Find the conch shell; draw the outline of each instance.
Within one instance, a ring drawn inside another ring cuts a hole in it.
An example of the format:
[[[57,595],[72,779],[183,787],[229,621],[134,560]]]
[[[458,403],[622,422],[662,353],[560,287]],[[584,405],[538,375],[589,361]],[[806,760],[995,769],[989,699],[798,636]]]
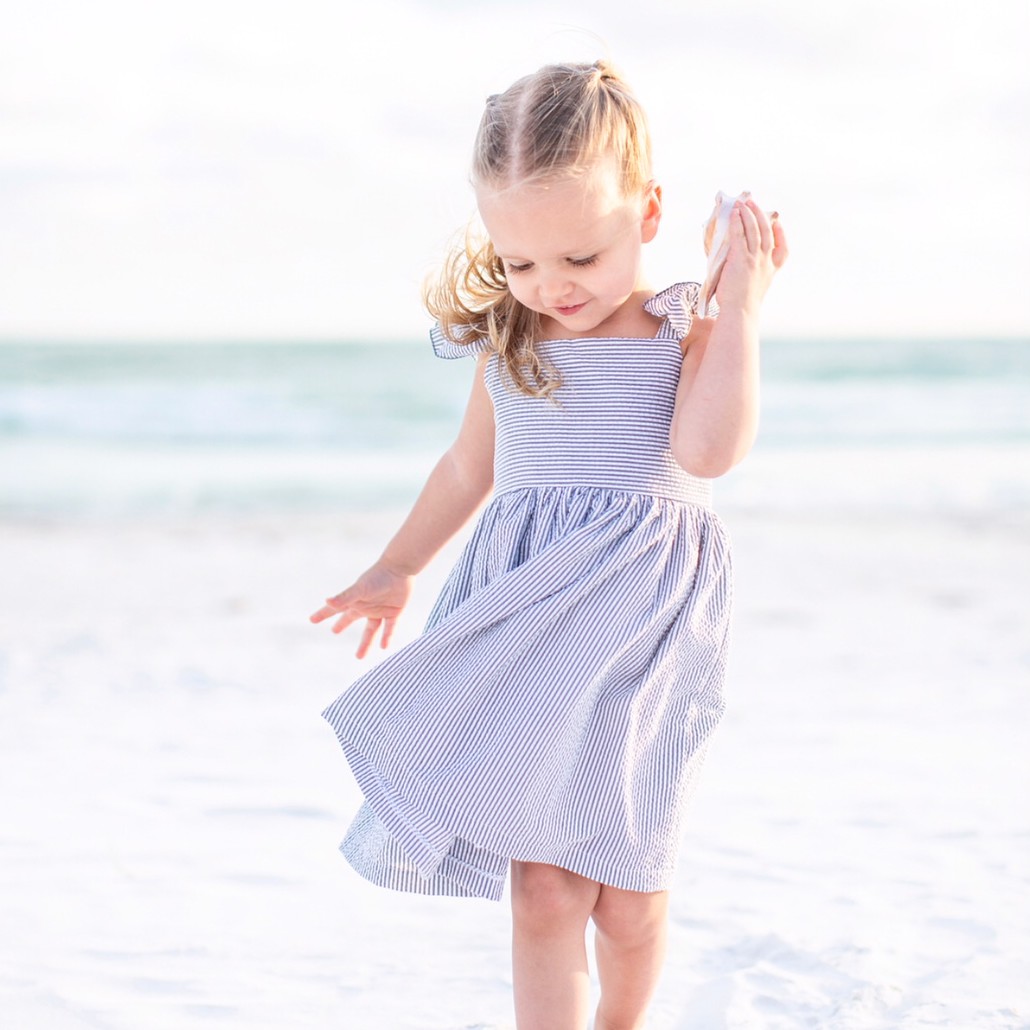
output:
[[[700,295],[697,313],[699,317],[706,317],[717,287],[728,254],[728,229],[736,200],[745,201],[750,197],[750,193],[746,191],[735,197],[721,191],[716,194],[715,207],[703,229],[703,242],[708,261],[706,276]]]

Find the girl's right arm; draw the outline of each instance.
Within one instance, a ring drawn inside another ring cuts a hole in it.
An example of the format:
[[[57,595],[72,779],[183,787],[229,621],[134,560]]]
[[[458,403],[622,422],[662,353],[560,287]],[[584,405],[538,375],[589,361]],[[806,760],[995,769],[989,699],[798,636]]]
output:
[[[473,386],[458,437],[434,468],[407,518],[376,562],[349,587],[331,599],[310,618],[315,624],[336,616],[333,632],[338,633],[363,617],[366,622],[356,655],[363,658],[381,629],[381,647],[388,646],[397,618],[410,597],[412,580],[467,521],[486,497],[493,484],[494,421],[492,404],[483,379],[488,355],[478,359]]]

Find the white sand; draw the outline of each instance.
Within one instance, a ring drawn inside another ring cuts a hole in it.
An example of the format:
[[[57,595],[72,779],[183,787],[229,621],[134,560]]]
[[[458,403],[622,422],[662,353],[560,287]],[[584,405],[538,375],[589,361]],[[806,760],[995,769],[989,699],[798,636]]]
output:
[[[353,644],[307,624],[306,615],[371,557],[393,519],[343,519],[0,527],[0,783],[0,1024],[14,1028],[156,1030],[196,1027],[466,1030],[511,1027],[506,905],[392,895],[362,883],[335,851],[358,798],[320,709],[357,673]],[[737,542],[738,612],[729,709],[695,800],[673,904],[671,952],[650,1025],[656,1030],[743,1028],[1013,1028],[1030,1026],[1030,762],[1028,758],[1030,519],[979,505],[938,518],[900,508],[846,515],[830,509],[753,511],[731,485],[725,513]],[[427,572],[404,635],[414,635],[448,563]]]

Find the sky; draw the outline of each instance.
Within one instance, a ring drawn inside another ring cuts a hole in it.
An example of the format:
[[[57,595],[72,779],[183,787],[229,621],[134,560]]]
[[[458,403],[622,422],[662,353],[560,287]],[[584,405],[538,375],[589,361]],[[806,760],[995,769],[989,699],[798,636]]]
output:
[[[717,192],[750,189],[760,203],[781,213],[792,253],[769,294],[763,318],[766,334],[799,337],[1030,335],[1030,5],[1024,0],[852,2],[705,0],[484,3],[480,0],[377,0],[361,6],[332,0],[35,1],[6,7],[0,39],[0,339],[315,339],[420,337],[429,323],[419,301],[421,283],[475,212],[466,170],[484,99],[547,61],[610,58],[632,83],[650,116],[665,207],[662,228],[645,255],[651,286],[704,277],[700,230]]]

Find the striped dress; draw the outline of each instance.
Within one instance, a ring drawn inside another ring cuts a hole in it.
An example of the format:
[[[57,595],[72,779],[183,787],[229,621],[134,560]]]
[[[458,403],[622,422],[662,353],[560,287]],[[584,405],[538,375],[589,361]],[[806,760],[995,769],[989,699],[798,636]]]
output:
[[[687,474],[672,458],[668,439],[685,335],[698,294],[698,284],[677,284],[645,304],[664,321],[655,339],[590,338],[546,342],[538,349],[563,375],[557,401],[526,396],[507,385],[494,357],[485,370],[496,423],[495,490],[434,606],[423,634],[360,678],[325,710],[365,799],[340,848],[358,872],[380,886],[421,893],[500,898],[511,859],[554,864],[614,887],[640,891],[666,890],[673,874],[691,781],[722,712],[731,587],[729,542],[710,504],[710,483]],[[458,346],[433,331],[434,348],[443,357],[472,353],[482,345]]]

